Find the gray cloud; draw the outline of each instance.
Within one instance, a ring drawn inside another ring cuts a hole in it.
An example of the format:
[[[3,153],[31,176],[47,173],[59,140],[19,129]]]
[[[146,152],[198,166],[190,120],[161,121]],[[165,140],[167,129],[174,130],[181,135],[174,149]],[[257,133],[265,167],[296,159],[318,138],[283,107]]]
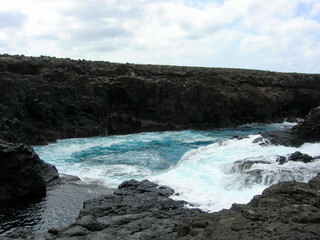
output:
[[[15,11],[8,11],[10,12],[6,12],[0,13],[0,28],[17,28],[22,27],[27,18],[27,16],[20,13],[21,12]]]
[[[104,43],[97,46],[96,46],[89,48],[90,51],[102,53],[113,52],[118,50],[124,47],[125,47],[123,43],[123,45],[110,43]]]
[[[205,35],[199,34],[188,34],[185,38],[189,40],[197,40],[201,39],[205,37]]]
[[[106,26],[106,27],[98,29],[85,29],[77,30],[72,33],[71,38],[73,41],[82,42],[87,42],[98,41],[104,39],[113,38],[117,38],[121,37],[122,38],[126,38],[132,36],[132,33],[121,27],[120,26],[116,27],[110,27]]]

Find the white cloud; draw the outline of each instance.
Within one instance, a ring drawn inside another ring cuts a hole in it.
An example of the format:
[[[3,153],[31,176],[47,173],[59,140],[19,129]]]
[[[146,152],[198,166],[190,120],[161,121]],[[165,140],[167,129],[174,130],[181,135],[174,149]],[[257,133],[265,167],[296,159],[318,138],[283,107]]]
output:
[[[282,71],[309,72],[320,72],[320,47],[320,5],[318,0],[204,0],[200,1],[184,0],[175,1],[163,0],[154,1],[148,0],[94,0],[90,1],[82,0],[30,0],[27,5],[24,0],[13,0],[3,3],[0,12],[0,16],[11,16],[0,23],[0,51],[14,54],[37,55],[48,55],[60,57],[140,63],[187,65],[252,68]]]

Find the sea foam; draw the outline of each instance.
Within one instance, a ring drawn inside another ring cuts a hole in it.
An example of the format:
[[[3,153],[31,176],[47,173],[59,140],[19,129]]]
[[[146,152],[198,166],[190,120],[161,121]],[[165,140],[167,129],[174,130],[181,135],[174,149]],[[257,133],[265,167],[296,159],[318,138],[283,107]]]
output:
[[[292,127],[293,123],[284,122],[275,124],[247,124],[239,127],[208,131],[197,131],[193,130],[144,133],[137,134],[61,140],[55,143],[44,146],[33,146],[42,159],[56,166],[59,172],[78,176],[83,180],[89,183],[97,183],[110,187],[117,187],[121,182],[134,178],[138,180],[147,179],[173,188],[177,193],[171,198],[188,201],[190,207],[198,207],[208,212],[217,211],[223,208],[229,208],[233,202],[246,203],[255,195],[260,193],[269,185],[277,182],[290,180],[307,181],[314,176],[320,169],[320,160],[311,163],[291,162],[281,165],[277,161],[277,157],[287,155],[297,151],[308,154],[314,157],[320,155],[320,143],[306,143],[299,148],[268,145],[260,145],[255,140],[261,131],[285,129]],[[243,169],[239,163],[245,161],[251,162],[249,169]],[[235,135],[246,138],[231,138]]]

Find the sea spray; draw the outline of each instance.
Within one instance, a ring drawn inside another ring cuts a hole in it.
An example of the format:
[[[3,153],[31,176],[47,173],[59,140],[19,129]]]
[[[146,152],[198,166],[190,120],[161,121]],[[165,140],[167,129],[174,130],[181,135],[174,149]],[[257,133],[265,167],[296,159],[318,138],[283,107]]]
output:
[[[98,183],[110,187],[115,187],[123,181],[134,178],[139,180],[146,179],[172,187],[176,192],[173,199],[185,200],[194,206],[210,212],[230,207],[233,202],[243,203],[247,202],[255,195],[260,193],[269,185],[281,181],[291,180],[306,181],[315,175],[320,169],[319,160],[308,164],[290,162],[283,165],[278,165],[277,158],[298,151],[314,156],[320,155],[319,143],[311,144],[307,143],[298,148],[268,145],[262,145],[255,141],[259,136],[258,132],[270,130],[288,129],[295,124],[285,122],[276,124],[247,124],[239,127],[208,131],[197,131],[193,130],[144,133],[137,134],[61,140],[55,143],[44,146],[35,146],[35,149],[41,158],[57,167],[59,172],[79,176],[83,181]],[[251,167],[242,172],[237,169],[237,162],[254,161]],[[236,135],[240,137],[233,138]]]

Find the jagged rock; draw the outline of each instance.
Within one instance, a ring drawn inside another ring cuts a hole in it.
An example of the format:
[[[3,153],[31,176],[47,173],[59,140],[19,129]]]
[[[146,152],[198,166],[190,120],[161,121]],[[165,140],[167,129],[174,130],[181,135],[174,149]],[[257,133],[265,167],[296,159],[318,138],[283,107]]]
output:
[[[270,122],[292,116],[305,116],[310,108],[318,106],[320,101],[320,74],[295,74],[235,69],[164,66],[124,64],[105,62],[85,61],[44,57],[40,58],[4,55],[0,55],[0,138],[12,142],[21,142],[31,144],[43,144],[63,138],[96,136],[97,135],[129,133],[147,131],[187,129],[204,129],[233,126],[250,122]]]
[[[231,171],[233,173],[243,173],[247,170],[251,168],[254,164],[271,164],[270,161],[262,160],[255,158],[253,159],[247,159],[236,161],[233,164]]]
[[[255,239],[319,239],[320,235],[320,174],[307,183],[295,182],[284,182],[273,185],[265,190],[261,195],[256,196],[247,204],[235,204],[228,210],[222,210],[216,213],[208,214],[201,214],[193,218],[186,219],[178,225],[178,239],[184,239],[188,240],[195,239],[199,240],[210,239],[228,240]]]
[[[313,142],[320,141],[320,107],[312,109],[309,113],[305,118],[305,120],[299,123],[290,130],[280,131],[282,130],[274,131],[261,132],[262,138],[257,138],[254,142],[262,142],[262,144],[265,144],[265,140],[272,144],[277,145],[291,146],[296,147],[300,147],[303,143],[308,142]]]
[[[284,156],[280,156],[276,158],[278,159],[276,161],[281,165],[285,164],[287,162],[287,158]]]
[[[263,138],[268,140],[268,142],[274,145],[280,145],[287,146],[298,147],[302,145],[303,144],[303,140],[298,137],[298,136],[294,134],[293,135],[291,130],[284,130],[286,131],[279,130],[275,130],[277,131],[272,131],[262,132],[261,134]]]
[[[277,162],[282,165],[288,162],[289,161],[301,162],[308,163],[314,160],[314,158],[306,154],[302,154],[301,152],[297,151],[291,154],[287,157],[284,156],[280,156],[277,158]]]
[[[0,207],[13,206],[22,204],[26,202],[35,201],[46,195],[46,184],[59,177],[56,168],[52,165],[43,162],[36,154],[33,149],[22,144],[14,144],[6,142],[0,140],[0,162],[1,166],[0,171]]]
[[[294,127],[292,129],[294,134],[298,136],[302,139],[307,142],[311,142],[320,141],[320,105],[319,107],[312,109],[308,115],[306,116],[305,120]]]
[[[300,161],[306,163],[310,162],[314,159],[312,157],[307,154],[302,154],[301,152],[297,151],[293,153],[288,157],[288,161]]]
[[[54,239],[74,238],[81,239],[123,239],[127,240],[136,239],[176,239],[176,225],[184,218],[198,215],[202,212],[197,209],[188,209],[184,207],[187,202],[181,201],[175,201],[169,198],[169,193],[173,193],[172,189],[150,182],[146,180],[140,182],[133,180],[122,183],[114,193],[89,200],[84,203],[83,208],[80,212],[76,222],[63,229],[50,229],[47,234],[47,238]],[[7,235],[7,238],[21,236],[21,235],[19,232]],[[32,238],[38,235],[31,235]],[[26,237],[30,237],[30,233]]]

